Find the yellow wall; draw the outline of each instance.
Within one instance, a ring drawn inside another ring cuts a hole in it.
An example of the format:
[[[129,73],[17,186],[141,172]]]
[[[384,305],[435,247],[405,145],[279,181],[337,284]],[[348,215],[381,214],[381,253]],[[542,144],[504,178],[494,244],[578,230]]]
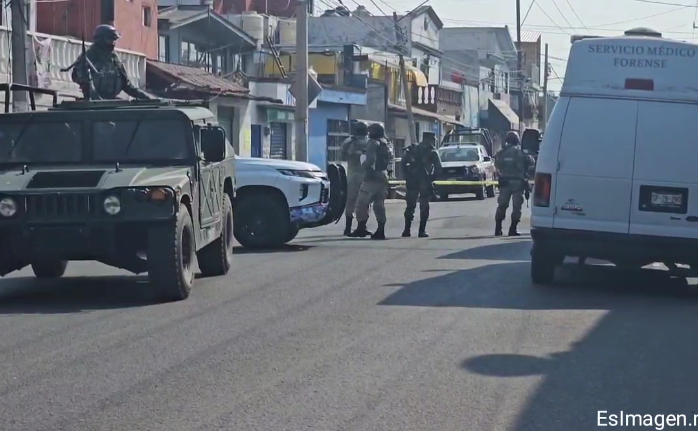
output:
[[[309,64],[318,75],[335,75],[340,67],[338,54],[329,55],[314,53],[309,53]],[[279,77],[280,73],[273,56],[270,53],[266,58],[264,69],[265,77]],[[296,62],[296,54],[281,54],[280,59],[284,69],[288,72],[295,70]]]

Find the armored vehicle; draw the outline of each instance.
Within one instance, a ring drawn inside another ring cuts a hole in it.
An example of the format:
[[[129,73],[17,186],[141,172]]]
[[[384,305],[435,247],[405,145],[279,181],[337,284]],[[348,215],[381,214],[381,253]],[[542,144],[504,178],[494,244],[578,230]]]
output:
[[[34,110],[35,93],[52,93],[46,90],[4,83],[0,88],[5,94],[5,113],[0,115],[0,270],[2,276],[30,265],[38,278],[57,278],[64,274],[68,261],[93,260],[138,274],[147,272],[153,289],[162,300],[182,300],[189,296],[194,280],[194,261],[204,276],[224,275],[230,270],[233,253],[233,203],[235,195],[234,153],[211,111],[194,103],[176,103],[164,101],[66,101],[59,104],[53,92],[54,106],[44,111]],[[8,112],[9,94],[13,91],[28,91],[33,109],[27,112]]]

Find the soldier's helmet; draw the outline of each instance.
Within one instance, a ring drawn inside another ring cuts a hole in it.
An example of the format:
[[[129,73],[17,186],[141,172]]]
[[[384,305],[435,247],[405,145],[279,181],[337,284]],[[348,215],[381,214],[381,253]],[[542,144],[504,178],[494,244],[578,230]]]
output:
[[[506,134],[504,142],[506,146],[515,145],[520,145],[521,142],[520,139],[519,133],[515,131],[511,131]]]
[[[365,122],[361,121],[355,121],[357,122],[353,122],[352,127],[351,134],[354,136],[367,136],[368,134],[368,126]]]
[[[385,137],[385,130],[383,125],[379,123],[372,123],[368,128],[368,133],[369,137],[375,139],[379,139]]]
[[[94,31],[93,37],[93,41],[98,44],[112,45],[112,47],[121,36],[117,29],[113,26],[105,24],[103,24],[96,27]]]

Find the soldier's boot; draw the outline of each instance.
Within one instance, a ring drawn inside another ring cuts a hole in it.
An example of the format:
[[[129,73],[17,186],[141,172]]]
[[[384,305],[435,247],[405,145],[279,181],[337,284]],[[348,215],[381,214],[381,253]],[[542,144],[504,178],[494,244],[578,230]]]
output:
[[[371,232],[367,230],[366,226],[367,222],[359,222],[357,228],[352,232],[347,235],[348,237],[357,238],[363,238],[372,234]]]
[[[519,221],[517,220],[512,220],[509,230],[508,235],[511,236],[520,236],[520,234],[517,230],[517,225]]]
[[[412,221],[411,220],[405,219],[405,224],[404,229],[402,233],[402,237],[411,237],[411,225]]]
[[[426,220],[420,220],[419,229],[418,237],[423,238],[429,237],[429,235],[425,230],[427,222]]]
[[[496,219],[495,234],[495,236],[503,236],[502,225],[503,220],[499,219]]]
[[[378,223],[378,227],[375,233],[371,235],[371,239],[379,240],[383,240],[387,238],[385,236],[384,229],[385,223]]]
[[[351,217],[346,217],[345,222],[345,227],[343,235],[346,236],[347,236],[352,232],[351,228],[352,226],[353,218]]]

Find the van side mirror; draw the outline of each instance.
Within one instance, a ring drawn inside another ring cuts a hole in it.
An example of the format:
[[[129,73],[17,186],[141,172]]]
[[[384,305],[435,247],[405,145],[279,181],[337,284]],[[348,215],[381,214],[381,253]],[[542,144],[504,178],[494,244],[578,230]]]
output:
[[[210,162],[219,162],[225,159],[226,149],[226,136],[225,131],[221,126],[210,126],[200,129],[201,144],[201,148],[205,159]]]

